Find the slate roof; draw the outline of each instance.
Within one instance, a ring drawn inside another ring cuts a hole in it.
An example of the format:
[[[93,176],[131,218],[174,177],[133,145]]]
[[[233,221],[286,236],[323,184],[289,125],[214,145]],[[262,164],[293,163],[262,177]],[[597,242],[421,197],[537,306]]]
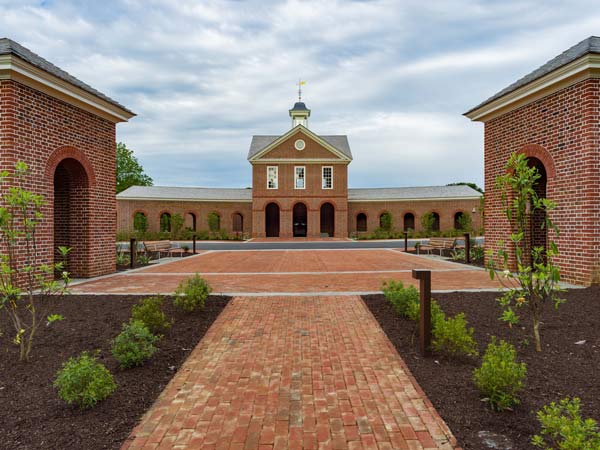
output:
[[[309,111],[304,102],[296,102],[293,107],[290,111]]]
[[[253,136],[247,158],[249,159],[258,153],[276,140],[282,136],[280,135],[256,135]],[[346,156],[352,159],[352,155],[347,137],[344,135],[319,135],[319,137],[335,148]]]
[[[154,186],[133,186],[117,194],[117,199],[125,199],[172,200],[193,200],[202,201],[200,200],[213,201],[217,200],[226,201],[252,201],[252,189],[220,188],[186,187]]]
[[[483,194],[465,185],[458,185],[456,186],[434,186],[412,187],[386,188],[366,188],[348,189],[348,201],[355,201],[384,200],[407,200],[426,199],[430,198],[434,199],[455,198],[474,198],[479,197]]]
[[[465,115],[470,113],[501,97],[510,93],[564,66],[589,53],[600,54],[600,37],[592,36],[577,44],[560,54],[529,74],[523,77],[497,93],[483,102],[466,112]]]
[[[117,199],[176,200],[201,201],[252,201],[252,189],[218,188],[186,187],[146,186],[132,186],[117,195]],[[467,186],[430,186],[426,187],[379,188],[349,189],[349,201],[390,200],[402,200],[460,198],[476,198],[482,194]]]
[[[116,101],[95,89],[66,72],[51,63],[13,40],[6,38],[0,38],[0,55],[11,54],[16,56],[34,66],[95,96],[134,115],[134,113]]]

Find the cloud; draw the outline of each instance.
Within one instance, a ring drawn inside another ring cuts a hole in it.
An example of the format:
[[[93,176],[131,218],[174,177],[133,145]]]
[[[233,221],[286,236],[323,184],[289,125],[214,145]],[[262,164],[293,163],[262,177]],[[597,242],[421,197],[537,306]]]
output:
[[[600,17],[594,2],[516,1],[495,2],[471,0],[436,2],[380,0],[366,1],[283,1],[151,0],[59,1],[0,1],[4,33],[138,113],[138,117],[118,127],[118,139],[128,143],[157,184],[246,187],[251,182],[250,167],[245,158],[252,134],[282,134],[291,126],[287,112],[295,100],[295,82],[301,77],[307,80],[304,99],[312,110],[310,126],[319,133],[348,134],[355,158],[350,167],[350,184],[356,186],[436,185],[461,180],[483,184],[483,136],[481,124],[471,123],[460,114],[582,39],[600,31]]]

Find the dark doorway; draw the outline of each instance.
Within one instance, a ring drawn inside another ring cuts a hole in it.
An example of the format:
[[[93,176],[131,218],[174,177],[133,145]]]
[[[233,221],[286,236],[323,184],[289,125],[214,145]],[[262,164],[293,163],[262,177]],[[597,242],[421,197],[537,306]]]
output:
[[[196,214],[189,212],[188,212],[185,217],[185,222],[186,228],[187,228],[192,231],[196,231],[197,229],[197,223]]]
[[[233,215],[232,222],[233,233],[242,233],[243,231],[243,215],[240,213],[234,213]]]
[[[413,213],[407,213],[404,215],[403,222],[403,230],[405,231],[414,230],[415,228],[415,217]]]
[[[60,162],[56,168],[54,175],[54,201],[53,205],[54,221],[54,263],[62,262],[66,264],[65,270],[74,278],[88,276],[88,262],[89,236],[90,232],[89,225],[89,197],[90,197],[88,176],[83,166],[75,159],[67,158]],[[57,250],[60,246],[72,248],[65,262]]]
[[[293,237],[307,237],[307,206],[303,203],[296,203],[293,208]]]
[[[432,214],[433,218],[432,231],[440,231],[440,217],[438,213],[434,212]]]
[[[359,213],[356,218],[356,226],[357,232],[366,232],[367,230],[367,217],[365,213]]]
[[[464,213],[460,211],[455,213],[454,218],[454,229],[457,230],[463,230],[464,226],[464,218],[463,220]]]
[[[334,206],[330,203],[324,203],[320,209],[320,231],[321,235],[329,237],[333,237],[335,228],[335,211]]]
[[[265,219],[266,233],[266,237],[279,237],[280,225],[280,215],[279,206],[275,203],[269,203],[265,209]]]
[[[541,247],[545,250],[547,247],[547,229],[545,224],[546,216],[546,211],[543,209],[536,209],[532,215],[530,235],[530,242],[532,247]],[[528,166],[536,168],[540,176],[533,187],[538,198],[545,198],[547,194],[547,176],[545,168],[542,162],[536,158],[528,158]]]

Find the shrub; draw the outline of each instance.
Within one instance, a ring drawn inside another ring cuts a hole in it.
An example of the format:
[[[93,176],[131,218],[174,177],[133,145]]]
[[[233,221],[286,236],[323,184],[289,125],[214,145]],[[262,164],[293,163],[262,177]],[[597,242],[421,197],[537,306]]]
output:
[[[192,312],[199,308],[203,309],[205,305],[205,301],[212,291],[212,289],[204,279],[197,274],[181,282],[175,292],[176,298],[175,296],[174,305],[178,308],[186,312]]]
[[[580,398],[569,399],[564,397],[557,405],[554,401],[549,405],[544,406],[537,414],[538,419],[541,424],[541,431],[539,435],[535,435],[532,440],[532,444],[537,447],[548,449],[555,447],[562,450],[596,450],[600,449],[600,433],[596,421],[590,418],[583,420],[580,415]]]
[[[212,212],[208,214],[207,220],[209,228],[209,231],[214,232],[219,231],[220,229],[220,218],[219,214],[215,212]]]
[[[404,284],[400,281],[392,280],[388,282],[384,282],[382,290],[386,298],[394,307],[397,313],[403,316],[408,317],[409,310],[414,307],[414,304],[419,305],[419,292],[415,287],[411,285],[404,287]]]
[[[128,323],[124,324],[121,332],[112,342],[112,354],[119,364],[120,368],[125,369],[141,365],[155,353],[158,349],[153,345],[160,339],[152,334],[148,328],[142,321],[137,320],[133,320]]]
[[[434,319],[432,316],[432,333],[433,337],[432,342],[432,346],[435,351],[439,351],[454,355],[462,354],[470,356],[474,356],[478,355],[476,342],[473,337],[474,330],[472,327],[468,328],[464,313],[459,313],[455,317],[446,319],[441,317]]]
[[[507,409],[520,403],[518,396],[519,392],[523,387],[526,374],[526,364],[516,362],[516,350],[512,345],[502,340],[498,346],[494,336],[489,344],[484,354],[481,367],[474,370],[474,380],[476,385],[480,392],[489,403],[492,408],[499,411]]]
[[[435,218],[432,212],[428,212],[422,216],[421,220],[421,224],[423,228],[424,231],[429,235],[433,232],[433,228],[435,223]]]
[[[158,333],[168,329],[171,327],[171,323],[167,318],[162,309],[163,299],[161,296],[156,296],[143,299],[137,304],[132,307],[132,319],[135,321],[142,321],[152,333]]]
[[[98,402],[110,396],[115,390],[117,386],[111,374],[104,365],[98,362],[95,357],[91,356],[85,351],[78,358],[70,358],[56,374],[56,378],[53,385],[58,389],[58,396],[68,404],[75,404],[82,408],[88,408],[93,406]]]
[[[134,230],[140,233],[145,233],[148,229],[148,222],[147,217],[144,213],[140,212],[136,212],[134,215],[134,221],[133,226]]]
[[[392,229],[392,216],[389,212],[385,212],[381,214],[380,219],[380,228],[387,231],[391,231]]]

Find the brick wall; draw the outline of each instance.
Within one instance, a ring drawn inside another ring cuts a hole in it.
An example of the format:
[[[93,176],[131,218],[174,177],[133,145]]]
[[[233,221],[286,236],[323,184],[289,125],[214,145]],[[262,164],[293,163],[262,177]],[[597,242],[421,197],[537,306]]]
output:
[[[547,175],[547,197],[555,200],[558,204],[551,217],[560,230],[560,236],[554,238],[558,246],[560,254],[556,261],[561,268],[563,280],[584,285],[600,282],[600,131],[599,127],[600,111],[600,79],[588,79],[486,122],[485,127],[485,178],[486,194],[485,198],[486,244],[489,248],[497,248],[496,242],[501,239],[506,240],[510,231],[509,226],[502,212],[500,192],[495,186],[496,177],[504,172],[504,167],[510,153],[520,151],[543,162]]]
[[[115,272],[115,256],[114,245],[116,229],[115,210],[115,125],[111,122],[12,80],[0,80],[0,170],[11,169],[16,161],[26,161],[32,173],[26,184],[27,189],[44,196],[46,203],[43,209],[44,218],[39,230],[39,248],[41,260],[46,263],[52,263],[54,259],[55,238],[62,244],[68,244],[74,248],[68,267],[75,277],[88,277]],[[54,188],[55,176],[59,185],[57,191],[57,221],[58,229],[54,233]]]

